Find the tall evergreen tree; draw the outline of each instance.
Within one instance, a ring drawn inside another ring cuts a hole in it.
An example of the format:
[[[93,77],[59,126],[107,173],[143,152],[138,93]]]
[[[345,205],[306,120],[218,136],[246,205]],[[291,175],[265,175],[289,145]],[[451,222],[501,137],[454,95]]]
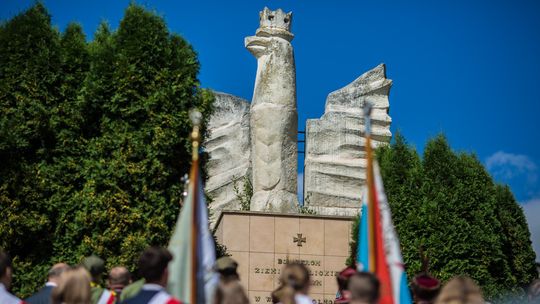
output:
[[[81,128],[84,124],[83,116],[84,112],[80,111],[78,104],[78,96],[84,80],[87,76],[89,68],[89,55],[85,36],[80,25],[72,23],[68,25],[60,40],[61,63],[59,80],[60,84],[59,100],[55,106],[50,109],[49,124],[54,135],[55,143],[51,152],[52,160],[45,162],[41,161],[40,170],[47,175],[47,187],[50,191],[50,196],[53,196],[52,201],[65,201],[66,197],[59,197],[77,185],[76,174],[80,170],[79,159],[85,149],[85,142],[82,137],[82,132]]]
[[[420,217],[422,196],[421,194],[422,180],[422,166],[420,158],[417,152],[413,148],[409,147],[404,137],[398,131],[391,146],[382,146],[377,152],[377,158],[379,162],[381,170],[381,174],[384,178],[385,187],[389,204],[393,211],[394,225],[403,245],[408,247],[402,249],[404,258],[416,262],[421,241],[418,237],[417,231],[421,230],[424,224],[417,219]],[[419,262],[413,265],[408,265],[409,269],[419,269],[421,266]]]
[[[200,90],[197,78],[198,64],[195,53],[181,37],[170,35],[162,18],[135,5],[129,5],[117,32],[111,35],[105,26],[101,26],[91,49],[92,64],[82,92],[81,105],[93,113],[89,120],[99,122],[99,127],[87,131],[85,137],[88,141],[82,167],[82,187],[72,195],[61,215],[62,221],[57,227],[56,256],[74,259],[92,253],[107,257],[110,264],[125,264],[133,266],[139,252],[150,244],[165,244],[169,237],[169,233],[178,213],[182,186],[179,182],[182,175],[189,167],[188,136],[191,127],[188,118],[188,108],[198,107],[207,115],[212,99],[211,95]],[[66,250],[66,244],[78,244]]]
[[[43,252],[50,252],[50,235],[52,224],[47,212],[52,208],[45,203],[47,192],[44,182],[46,177],[40,170],[40,163],[51,161],[53,148],[56,142],[53,128],[50,123],[51,109],[56,107],[60,99],[61,65],[60,36],[50,25],[50,17],[43,6],[39,3],[0,26],[0,155],[2,166],[0,166],[0,213],[2,217],[0,224],[0,247],[6,248],[14,257],[17,280],[32,276],[34,270],[39,269],[38,265],[48,258]],[[24,291],[28,291],[41,283],[37,280],[26,285]]]
[[[529,233],[523,212],[513,197],[508,187],[496,186],[487,171],[475,155],[453,152],[445,137],[440,135],[427,142],[422,161],[414,149],[407,145],[401,134],[397,134],[392,144],[378,149],[377,153],[386,192],[392,212],[393,220],[401,243],[402,251],[408,275],[412,277],[421,270],[419,250],[421,246],[429,257],[431,272],[444,281],[458,274],[467,274],[480,283],[486,295],[493,300],[506,293],[519,291],[535,277],[536,273]],[[356,226],[353,232],[353,242],[351,250],[354,254],[357,236]]]
[[[426,144],[423,165],[424,174],[423,187],[423,206],[425,212],[420,213],[426,216],[425,229],[421,233],[430,254],[432,269],[439,278],[446,280],[457,274],[465,274],[469,275],[479,282],[488,296],[492,296],[513,286],[507,262],[502,253],[501,239],[498,233],[500,223],[495,216],[495,201],[493,181],[480,162],[474,156],[463,153],[459,154],[454,153],[443,136],[438,136]]]
[[[43,5],[38,3],[30,9],[2,25],[0,40],[0,104],[2,112],[0,119],[0,151],[3,157],[32,157],[37,151],[41,155],[46,154],[46,149],[54,144],[49,124],[49,109],[57,104],[59,98],[60,70],[61,59],[58,33],[51,28],[50,17]]]
[[[23,297],[34,291],[44,281],[47,269],[54,262],[78,263],[83,256],[94,253],[106,258],[108,265],[125,264],[132,270],[140,250],[151,244],[163,245],[167,242],[178,211],[182,188],[180,177],[188,170],[191,160],[189,134],[191,126],[187,111],[196,106],[207,117],[210,112],[213,95],[200,88],[197,76],[199,65],[195,51],[183,38],[169,33],[163,19],[137,5],[129,5],[117,32],[111,31],[105,23],[100,25],[92,42],[88,43],[79,24],[70,24],[61,35],[50,25],[50,17],[43,5],[39,3],[0,26],[0,155],[5,166],[0,167],[0,207],[7,220],[0,222],[0,246],[14,255],[16,273],[13,290]]]
[[[398,132],[397,132],[391,145],[379,147],[376,151],[376,157],[379,163],[382,176],[384,177],[384,183],[389,204],[393,212],[394,224],[403,246],[409,246],[403,249],[404,259],[408,253],[410,261],[416,261],[419,245],[417,233],[420,229],[418,221],[419,215],[421,196],[421,186],[422,168],[420,158],[415,150],[408,146],[404,137]],[[354,226],[352,232],[352,244],[351,246],[352,256],[356,256],[356,251],[358,235],[358,227]],[[420,262],[415,265],[408,265],[409,268],[420,269]],[[351,259],[348,264],[353,264]]]
[[[107,23],[102,22],[94,35],[94,40],[88,44],[90,60],[89,72],[84,80],[83,85],[80,92],[78,110],[82,113],[84,113],[82,129],[84,138],[88,139],[99,136],[101,132],[100,122],[102,118],[104,105],[111,100],[114,93],[113,74],[115,70],[115,47],[111,31]]]
[[[536,256],[532,248],[531,237],[523,211],[521,207],[515,199],[510,189],[507,185],[496,185],[496,207],[495,209],[496,215],[501,225],[499,233],[502,237],[502,249],[510,266],[511,272],[515,279],[513,281],[518,287],[527,287],[538,275],[535,264],[535,260]]]

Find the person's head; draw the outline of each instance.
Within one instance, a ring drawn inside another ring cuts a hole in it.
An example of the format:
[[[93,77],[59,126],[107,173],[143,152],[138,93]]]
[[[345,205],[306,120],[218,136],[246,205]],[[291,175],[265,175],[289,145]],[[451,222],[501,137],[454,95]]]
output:
[[[528,299],[530,303],[540,303],[540,279],[535,279],[530,285],[528,289]]]
[[[440,290],[440,282],[435,278],[427,274],[421,274],[414,277],[411,284],[413,296],[416,303],[433,303],[438,294]]]
[[[11,259],[8,253],[6,253],[0,250],[0,283],[4,284],[4,286],[8,289],[10,288],[12,279],[12,264]]]
[[[340,297],[335,299],[335,303],[348,303],[350,299],[350,293],[348,290],[348,283],[351,276],[357,273],[357,270],[353,267],[347,267],[337,274],[336,278],[338,286]]]
[[[309,271],[306,266],[300,263],[294,262],[286,265],[282,270],[280,279],[281,285],[287,285],[291,287],[298,293],[302,293],[307,294],[310,284],[310,276]]]
[[[435,302],[437,304],[481,304],[485,303],[480,289],[478,285],[470,278],[466,276],[458,276],[453,278],[445,284],[437,298]]]
[[[336,278],[338,285],[339,290],[347,290],[348,280],[349,282],[350,277],[357,273],[356,269],[353,267],[347,267],[337,274]]]
[[[147,283],[152,283],[164,286],[168,285],[167,284],[168,272],[167,267],[169,263],[172,259],[172,255],[167,249],[159,247],[150,247],[143,252],[140,257],[138,264],[139,272],[141,276],[145,279]]]
[[[378,279],[374,274],[367,272],[359,272],[349,277],[348,289],[351,294],[351,303],[359,303],[374,304],[378,302],[380,295],[380,283]]]
[[[92,256],[85,257],[81,263],[84,268],[89,272],[91,276],[92,282],[96,283],[100,283],[101,281],[102,275],[105,269],[105,264],[104,260],[95,255],[90,255]]]
[[[221,283],[218,288],[216,292],[215,301],[216,304],[248,304],[249,302],[248,298],[243,288],[240,284],[236,279],[235,281],[231,281],[226,283]]]
[[[90,275],[84,267],[77,267],[65,271],[61,274],[57,287],[52,290],[51,294],[52,304],[90,304],[91,300],[91,293],[90,284],[91,280]]]
[[[131,275],[127,268],[122,266],[118,266],[112,268],[109,273],[108,280],[108,288],[111,289],[122,289],[126,286],[131,283]]]
[[[222,257],[217,260],[216,263],[216,270],[220,275],[221,281],[224,281],[239,280],[239,276],[237,272],[238,263],[233,259],[231,257],[225,256],[227,257]]]
[[[67,264],[63,263],[57,263],[52,266],[48,272],[48,281],[54,283],[58,284],[61,274],[71,268]]]
[[[296,291],[290,286],[285,284],[281,284],[278,288],[271,293],[272,303],[291,304],[295,304],[295,295]]]

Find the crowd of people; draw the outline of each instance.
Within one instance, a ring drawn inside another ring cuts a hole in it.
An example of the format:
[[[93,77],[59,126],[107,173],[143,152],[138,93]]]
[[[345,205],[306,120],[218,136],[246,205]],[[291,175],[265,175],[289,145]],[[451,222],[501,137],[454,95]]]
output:
[[[12,281],[13,266],[8,254],[0,250],[0,304],[43,304],[47,303],[60,304],[114,304],[118,303],[133,304],[177,304],[182,303],[166,292],[168,276],[168,265],[173,256],[166,248],[150,247],[142,253],[138,262],[139,280],[133,281],[130,273],[126,267],[121,266],[113,267],[108,273],[106,282],[104,283],[105,262],[97,256],[86,257],[79,265],[71,266],[64,263],[55,264],[49,269],[46,284],[33,295],[23,300],[8,292]],[[478,304],[485,303],[480,287],[468,276],[456,276],[443,285],[426,271],[412,278],[411,287],[414,303],[421,304]],[[334,303],[339,304],[379,304],[380,290],[380,283],[376,276],[368,272],[360,272],[352,267],[347,267],[336,276],[338,291]],[[271,293],[272,302],[284,304],[309,304],[316,302],[309,296],[311,281],[309,268],[301,263],[291,262],[281,270],[279,287]],[[249,304],[248,297],[240,282],[240,277],[237,271],[238,263],[230,257],[224,257],[217,260],[216,270],[221,278],[213,299],[214,304]],[[528,303],[540,303],[540,280],[535,280],[528,290]],[[102,287],[103,282],[108,288]]]

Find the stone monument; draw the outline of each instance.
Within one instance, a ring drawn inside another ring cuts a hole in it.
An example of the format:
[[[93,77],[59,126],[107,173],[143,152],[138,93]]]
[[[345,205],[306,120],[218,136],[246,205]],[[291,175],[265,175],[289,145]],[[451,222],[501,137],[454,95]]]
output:
[[[271,303],[270,292],[279,286],[279,274],[285,264],[295,260],[308,265],[312,276],[311,294],[317,303],[333,303],[337,289],[335,275],[344,268],[349,252],[349,243],[353,218],[359,211],[362,186],[365,182],[365,170],[366,162],[364,132],[363,108],[368,99],[373,106],[372,117],[372,142],[376,145],[387,143],[391,137],[388,95],[392,83],[385,75],[385,65],[380,65],[364,74],[347,86],[328,95],[324,116],[307,121],[304,172],[304,205],[309,206],[317,215],[298,214],[297,189],[297,133],[296,78],[291,29],[292,15],[281,10],[272,11],[266,8],[259,15],[259,26],[255,35],[245,39],[245,47],[255,56],[258,65],[252,102],[224,93],[215,92],[214,111],[208,122],[208,135],[204,144],[209,156],[206,190],[211,197],[212,223],[217,239],[239,263],[240,280],[247,290],[252,303]],[[237,211],[246,208],[246,200],[251,211]]]
[[[255,36],[245,38],[245,46],[257,59],[258,65],[250,114],[252,160],[252,172],[253,194],[251,201],[251,210],[258,211],[290,212],[296,210],[298,205],[297,196],[297,132],[296,75],[293,49],[290,43],[294,36],[290,31],[292,19],[292,13],[285,13],[280,9],[273,11],[265,8],[260,14],[260,26]]]
[[[250,202],[250,211],[281,212],[294,212],[298,210],[297,193],[297,134],[298,124],[296,100],[296,79],[294,55],[291,43],[294,36],[291,32],[292,15],[279,9],[275,11],[265,8],[259,15],[259,26],[255,35],[245,38],[245,47],[255,56],[258,64],[252,103],[238,97],[215,91],[214,112],[208,123],[209,134],[204,145],[209,154],[207,192],[212,198],[212,214],[211,223],[215,224],[217,218],[222,210],[241,210],[240,197]],[[393,82],[386,78],[385,66],[382,64],[365,73],[348,85],[328,95],[324,115],[319,119],[309,119],[306,124],[304,174],[304,205],[321,215],[358,215],[366,165],[363,112],[364,103],[368,100],[373,104],[372,121],[372,141],[374,146],[388,143],[391,137],[388,94]],[[253,193],[242,193],[247,182],[252,186]]]

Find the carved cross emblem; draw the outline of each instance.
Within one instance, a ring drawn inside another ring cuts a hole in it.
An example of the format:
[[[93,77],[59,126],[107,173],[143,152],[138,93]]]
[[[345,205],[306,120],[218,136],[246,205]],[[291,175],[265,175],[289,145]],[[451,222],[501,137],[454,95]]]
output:
[[[302,247],[302,243],[305,243],[306,241],[306,237],[302,237],[302,234],[300,233],[296,235],[298,236],[297,237],[293,237],[293,242],[298,244],[297,245],[297,246]]]

